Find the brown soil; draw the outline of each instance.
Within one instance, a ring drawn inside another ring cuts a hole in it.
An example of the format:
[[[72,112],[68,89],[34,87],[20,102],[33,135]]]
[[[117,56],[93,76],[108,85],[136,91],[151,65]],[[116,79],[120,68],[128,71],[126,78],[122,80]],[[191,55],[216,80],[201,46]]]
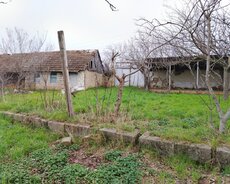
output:
[[[201,178],[197,181],[195,182],[190,178],[189,178],[182,180],[177,177],[177,173],[170,167],[164,164],[164,162],[159,158],[155,158],[155,159],[148,156],[148,154],[141,158],[142,163],[152,169],[159,173],[163,171],[169,173],[173,178],[176,184],[191,184],[195,183],[202,184],[217,184],[219,179],[223,183],[230,183],[230,177],[226,177],[216,176],[209,173],[203,173]],[[105,148],[99,148],[96,150],[91,150],[89,153],[89,148],[88,148],[84,146],[78,150],[70,152],[69,159],[69,163],[77,163],[83,165],[88,168],[93,169],[95,169],[102,164],[106,162],[103,157],[104,153],[106,152]],[[147,175],[142,178],[142,182],[140,183],[159,183],[157,175]],[[124,152],[123,156],[127,155],[131,153],[137,153],[139,149],[133,149],[128,151]]]
[[[103,160],[102,156],[97,154],[98,153],[92,154],[86,154],[84,150],[83,149],[79,149],[79,150],[71,152],[69,158],[69,162],[72,163],[77,163],[85,166],[91,169],[95,169],[97,167],[102,164]]]

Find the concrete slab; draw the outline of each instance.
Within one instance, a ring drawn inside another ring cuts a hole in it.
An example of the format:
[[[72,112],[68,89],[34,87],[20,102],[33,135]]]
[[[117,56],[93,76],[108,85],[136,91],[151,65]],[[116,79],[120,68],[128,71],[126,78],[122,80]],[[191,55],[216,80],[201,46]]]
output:
[[[216,160],[222,167],[228,165],[230,165],[230,148],[224,146],[222,147],[217,147],[216,154]]]
[[[69,132],[75,137],[81,137],[89,135],[91,132],[90,126],[88,125],[81,125],[69,124],[65,123],[65,130],[68,134]]]
[[[52,121],[48,121],[48,128],[53,131],[60,134],[64,135],[65,131],[65,127],[64,126],[65,124],[60,122]]]

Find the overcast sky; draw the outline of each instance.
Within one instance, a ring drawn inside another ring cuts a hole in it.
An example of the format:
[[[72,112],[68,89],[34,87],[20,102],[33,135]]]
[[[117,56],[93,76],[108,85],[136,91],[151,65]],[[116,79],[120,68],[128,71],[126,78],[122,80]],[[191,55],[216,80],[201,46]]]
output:
[[[30,33],[39,31],[41,33],[47,33],[47,41],[52,43],[58,51],[57,30],[63,30],[65,34],[66,44],[67,49],[71,50],[84,49],[98,49],[101,51],[108,46],[114,44],[127,40],[134,35],[137,28],[135,24],[135,19],[142,17],[150,19],[155,18],[163,18],[165,11],[165,5],[169,3],[175,2],[175,0],[109,0],[119,10],[115,12],[111,10],[105,0],[13,0],[7,4],[0,4],[0,37],[2,37],[4,29],[16,27],[21,28]]]

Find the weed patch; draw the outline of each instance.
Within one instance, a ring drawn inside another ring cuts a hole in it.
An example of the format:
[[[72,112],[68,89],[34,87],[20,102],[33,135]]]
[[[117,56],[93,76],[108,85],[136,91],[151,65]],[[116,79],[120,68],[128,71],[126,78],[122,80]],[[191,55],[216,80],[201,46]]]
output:
[[[118,158],[121,157],[123,152],[119,150],[114,150],[116,151],[111,151],[106,153],[104,156],[107,161],[114,161]]]
[[[125,87],[123,95],[120,114],[115,123],[110,123],[113,116],[114,106],[116,99],[117,88],[113,87],[114,88],[96,88],[78,92],[73,99],[73,104],[76,115],[73,119],[67,116],[64,98],[59,91],[51,91],[46,94],[48,99],[52,99],[53,102],[51,107],[44,109],[44,105],[41,99],[41,92],[34,92],[31,94],[9,94],[5,96],[5,102],[0,104],[0,110],[4,110],[23,113],[34,114],[50,120],[77,122],[81,124],[89,124],[96,128],[101,128],[108,127],[122,130],[131,131],[137,128],[143,132],[148,131],[153,135],[165,138],[192,142],[197,143],[210,143],[213,136],[209,136],[216,134],[219,122],[216,109],[213,109],[212,116],[204,102],[210,103],[209,95],[181,94],[160,94],[149,92],[133,87]],[[230,124],[228,122],[225,136],[221,136],[221,143],[230,144],[229,136],[230,132],[229,128]],[[227,109],[229,102],[222,100],[221,103],[225,110]]]
[[[104,156],[110,163],[105,163],[93,170],[79,164],[72,164],[68,162],[68,158],[71,151],[75,150],[76,146],[67,148],[67,147],[60,149],[59,145],[58,148],[52,148],[42,149],[32,152],[27,158],[21,159],[15,163],[10,163],[0,166],[0,181],[5,181],[9,183],[32,183],[38,183],[42,181],[46,183],[78,183],[109,183],[139,183],[142,175],[141,164],[137,155],[130,154],[124,157],[123,158],[120,151],[114,151],[106,153]]]
[[[139,162],[137,156],[133,155],[130,155],[126,157],[120,157],[120,156],[115,159],[114,155],[118,156],[117,153],[119,152],[113,152],[113,157],[108,157],[113,160],[115,160],[111,163],[107,164],[101,166],[96,170],[88,175],[87,178],[91,183],[95,182],[96,183],[107,184],[114,183],[135,184],[140,182],[143,172],[142,174],[141,168],[142,164]],[[110,155],[111,156],[111,152]]]
[[[230,166],[225,166],[227,167],[224,167],[222,172],[224,176],[225,175],[230,176]]]

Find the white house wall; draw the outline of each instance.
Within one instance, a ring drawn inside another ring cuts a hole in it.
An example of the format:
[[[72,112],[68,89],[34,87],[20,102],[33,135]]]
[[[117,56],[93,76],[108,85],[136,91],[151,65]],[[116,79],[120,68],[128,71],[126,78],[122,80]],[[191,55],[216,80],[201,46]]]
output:
[[[182,72],[182,73],[177,75],[173,74],[172,77],[172,87],[179,88],[185,88],[192,89],[196,87],[196,83],[195,85],[196,80],[190,72],[190,71],[185,70],[187,71]]]
[[[144,85],[144,78],[143,74],[139,71],[137,72],[127,77],[126,76],[125,86],[130,86],[128,85],[132,86],[143,87]],[[124,69],[118,68],[116,69],[116,73],[118,76],[122,76],[124,74],[128,74],[133,72],[137,70],[131,69],[132,70],[128,69]],[[117,86],[119,83],[115,78],[115,85]]]
[[[60,72],[57,73],[57,82],[55,83],[50,83],[50,74],[49,72],[45,72],[41,74],[40,73],[40,78],[39,82],[34,83],[34,76],[32,75],[27,79],[31,79],[30,80],[26,80],[26,85],[27,83],[28,88],[31,88],[32,86],[31,84],[29,87],[28,83],[29,84],[33,83],[34,88],[37,89],[44,89],[46,84],[48,89],[62,89],[64,88],[64,84],[63,77],[62,73]],[[84,88],[84,71],[76,73],[70,73],[70,86],[71,90],[74,89],[80,88]]]
[[[71,90],[77,89],[82,88],[80,89],[85,88],[84,83],[85,78],[84,77],[84,71],[81,71],[77,73],[70,73],[70,78],[69,76],[70,82],[70,86]]]
[[[38,89],[44,89],[45,87],[45,86],[49,89],[62,89],[64,87],[63,76],[62,78],[62,73],[58,72],[57,75],[57,82],[55,83],[50,83],[50,72],[42,72],[44,73],[40,73],[40,81],[35,83],[35,88]]]
[[[186,70],[180,74],[176,75],[175,74],[173,70],[172,73],[172,87],[174,88],[195,89],[196,87],[196,77],[197,75],[195,70],[194,73],[194,77],[189,70]],[[168,88],[168,75],[166,70],[157,70],[159,71],[154,71],[154,75],[152,79],[151,78],[152,82],[150,85],[151,88]],[[140,71],[126,78],[125,86],[132,86],[143,87],[144,85],[144,77],[143,75]],[[222,83],[222,81],[220,78],[220,71],[215,71],[219,76],[217,75],[213,73],[211,74],[210,79],[210,80],[212,87],[221,87]],[[206,88],[205,81],[205,70],[199,70],[199,83],[198,88],[202,88],[202,89]],[[124,74],[129,74],[129,73],[134,71],[133,68],[130,72],[130,69],[126,68],[118,68],[117,67],[116,72],[118,76],[122,76],[124,72]],[[117,86],[119,83],[115,78],[115,85]]]
[[[181,73],[182,74],[175,75],[175,73],[172,73],[172,87],[174,88],[195,89],[196,87],[196,71],[194,71],[194,77],[189,70],[187,70]],[[152,85],[151,83],[151,87],[166,88],[168,87],[168,76],[166,71],[160,70],[154,72],[154,79]],[[211,73],[210,80],[212,87],[219,87],[222,85],[222,81],[219,76],[213,73]],[[199,79],[198,88],[206,88],[205,81],[205,71],[203,70],[199,70]],[[215,72],[218,73],[220,76],[220,72],[218,71]]]

